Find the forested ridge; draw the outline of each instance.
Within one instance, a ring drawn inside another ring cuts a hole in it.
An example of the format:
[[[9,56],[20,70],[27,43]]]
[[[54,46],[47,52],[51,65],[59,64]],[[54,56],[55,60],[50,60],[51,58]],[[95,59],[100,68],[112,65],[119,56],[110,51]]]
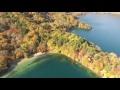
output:
[[[86,67],[90,69],[102,77],[112,77],[112,78],[116,77],[120,77],[120,59],[117,55],[113,53],[109,53],[105,52],[99,47],[79,36],[71,33],[68,31],[72,28],[81,28],[86,30],[90,30],[92,27],[89,25],[77,20],[75,16],[79,14],[77,13],[63,12],[1,12],[0,15],[0,71],[1,73],[6,70],[10,67],[11,63],[18,59],[27,58],[32,55],[39,52],[45,53],[46,52],[51,52],[60,53],[65,55],[69,57],[74,61],[76,61],[80,63]]]

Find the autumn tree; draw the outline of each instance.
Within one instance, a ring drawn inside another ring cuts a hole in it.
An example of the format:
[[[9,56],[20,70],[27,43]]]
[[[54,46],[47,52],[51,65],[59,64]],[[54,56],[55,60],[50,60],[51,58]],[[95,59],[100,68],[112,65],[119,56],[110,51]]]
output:
[[[41,42],[37,48],[37,51],[40,52],[42,52],[43,53],[48,51],[47,43],[43,42],[42,43]]]

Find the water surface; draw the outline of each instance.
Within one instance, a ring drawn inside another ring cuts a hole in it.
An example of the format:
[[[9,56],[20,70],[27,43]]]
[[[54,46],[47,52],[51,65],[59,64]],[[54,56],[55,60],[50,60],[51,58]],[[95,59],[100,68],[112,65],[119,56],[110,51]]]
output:
[[[34,57],[23,61],[16,66],[17,67],[12,70],[12,71],[2,77],[5,78],[98,78],[98,76],[94,73],[88,69],[84,68],[84,67],[77,63],[72,63],[70,59],[67,57],[63,55],[59,54],[48,54],[46,55],[45,55],[41,57],[36,58]]]
[[[81,16],[79,19],[79,20],[89,24],[94,28],[90,31],[84,30],[79,30],[75,29],[70,32],[72,32],[80,36],[81,36],[86,39],[94,43],[99,46],[105,51],[109,52],[113,52],[120,56],[120,16],[118,15],[101,14],[100,14],[88,14]]]

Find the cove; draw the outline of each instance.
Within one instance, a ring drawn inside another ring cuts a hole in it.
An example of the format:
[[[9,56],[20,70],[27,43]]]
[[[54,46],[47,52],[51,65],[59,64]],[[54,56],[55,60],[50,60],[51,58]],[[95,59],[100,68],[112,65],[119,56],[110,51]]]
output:
[[[72,62],[72,60],[69,60],[71,59],[63,55],[59,54],[46,54],[38,57],[34,57],[24,60],[23,60],[19,63],[18,64],[14,69],[3,76],[0,78],[98,78],[100,77],[95,74],[95,73],[79,64],[76,62]]]
[[[75,29],[71,30],[71,32],[80,36],[88,40],[101,47],[102,49],[103,50],[107,52],[113,52],[117,54],[119,57],[120,55],[120,16],[118,15],[101,14],[100,14],[88,14],[80,16],[79,20],[89,24],[92,26],[92,30],[87,31],[89,30]]]

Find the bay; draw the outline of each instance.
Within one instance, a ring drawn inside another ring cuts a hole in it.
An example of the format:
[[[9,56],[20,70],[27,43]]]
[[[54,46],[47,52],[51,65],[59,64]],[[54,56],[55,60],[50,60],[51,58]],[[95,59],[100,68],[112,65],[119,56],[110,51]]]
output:
[[[18,64],[13,70],[1,77],[4,78],[98,78],[100,77],[95,74],[95,73],[79,64],[76,62],[72,62],[72,60],[69,60],[71,59],[63,55],[59,54],[47,54],[43,55],[39,57],[34,57],[24,60],[23,60],[19,63]]]

